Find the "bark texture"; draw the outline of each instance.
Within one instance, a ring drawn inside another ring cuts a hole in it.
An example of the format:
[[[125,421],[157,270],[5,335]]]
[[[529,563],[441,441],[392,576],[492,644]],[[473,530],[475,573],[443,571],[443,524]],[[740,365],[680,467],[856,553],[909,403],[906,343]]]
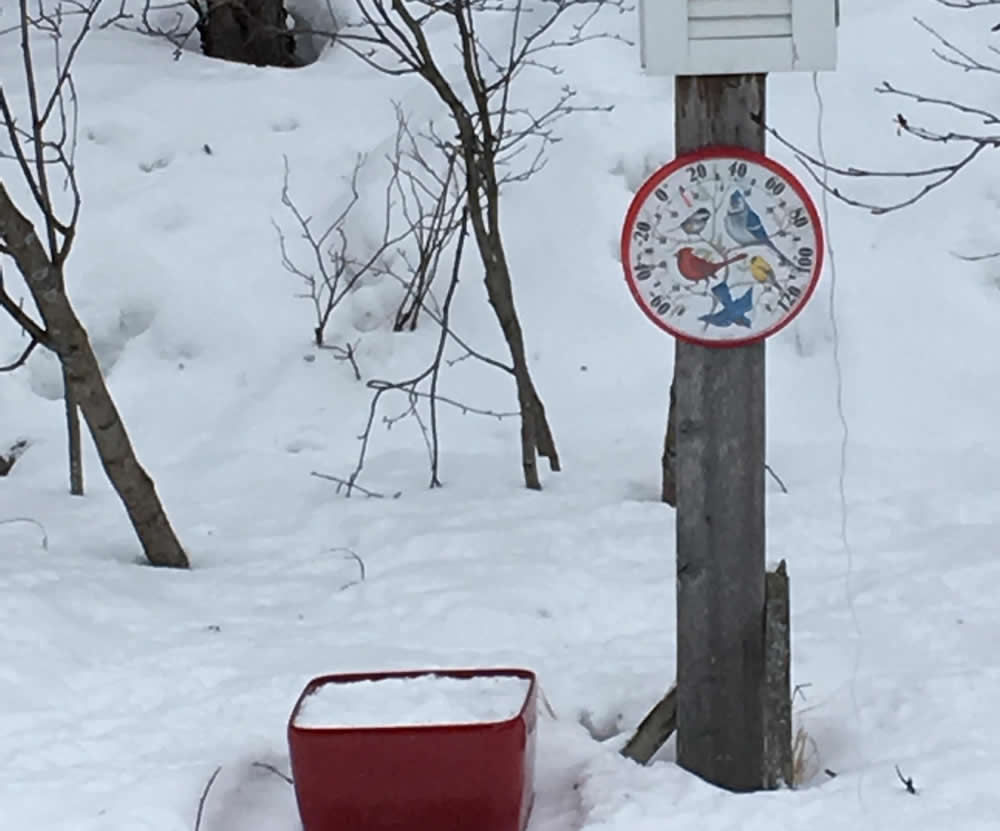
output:
[[[117,409],[109,393],[85,329],[77,317],[66,294],[61,269],[51,262],[29,219],[20,212],[0,182],[0,240],[4,241],[25,280],[44,322],[50,346],[58,355],[66,378],[93,439],[106,474],[120,497],[149,562],[156,566],[188,568],[188,559],[164,511],[153,482],[138,460]]]
[[[514,302],[512,284],[498,227],[494,232],[476,230],[485,269],[485,283],[490,304],[494,311],[509,348],[512,361],[521,417],[521,435],[522,465],[526,488],[540,490],[541,484],[537,464],[537,456],[548,458],[551,470],[558,471],[561,466],[543,404],[534,385],[529,369],[522,330]]]
[[[64,401],[66,417],[69,466],[70,491],[71,495],[84,495],[84,480],[82,454],[82,445],[79,412],[74,388],[71,383],[67,369],[63,366]]]
[[[258,66],[290,67],[295,65],[295,39],[287,27],[287,13],[283,0],[207,0],[200,13],[198,28],[203,52],[206,56]]]
[[[776,789],[783,783],[789,787],[795,786],[794,773],[790,670],[791,659],[789,580],[785,561],[781,561],[777,568],[766,574],[765,652],[765,691],[764,730],[765,740],[764,785],[766,789]]]

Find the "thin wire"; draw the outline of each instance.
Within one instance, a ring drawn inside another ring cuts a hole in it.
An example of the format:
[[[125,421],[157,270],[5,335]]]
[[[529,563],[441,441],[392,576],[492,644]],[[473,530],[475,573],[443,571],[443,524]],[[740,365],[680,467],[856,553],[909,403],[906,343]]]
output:
[[[837,288],[837,268],[835,251],[830,231],[829,208],[829,168],[825,149],[824,130],[825,105],[817,72],[812,72],[813,87],[818,109],[817,122],[817,146],[820,159],[823,164],[823,181],[821,204],[830,272],[829,289],[829,313],[833,342],[833,358],[836,380],[836,408],[841,430],[838,483],[840,518],[840,538],[847,560],[847,569],[844,577],[845,591],[855,635],[855,649],[854,662],[850,682],[850,694],[856,718],[860,723],[860,711],[856,691],[856,683],[862,656],[862,634],[853,591],[852,581],[854,565],[854,553],[849,534],[849,511],[847,493],[848,454],[850,441],[850,429],[846,414],[844,372],[839,325],[836,308]],[[858,797],[863,806],[862,789],[862,777],[858,777]]]

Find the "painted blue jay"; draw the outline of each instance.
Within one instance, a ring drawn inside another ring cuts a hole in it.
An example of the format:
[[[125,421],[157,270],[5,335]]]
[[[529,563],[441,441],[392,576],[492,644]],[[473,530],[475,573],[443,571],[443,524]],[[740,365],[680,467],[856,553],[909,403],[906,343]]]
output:
[[[781,263],[794,267],[794,265],[775,245],[764,228],[761,218],[753,209],[742,192],[736,189],[730,197],[730,205],[724,221],[724,227],[731,238],[740,245],[763,245],[769,248],[778,256]]]

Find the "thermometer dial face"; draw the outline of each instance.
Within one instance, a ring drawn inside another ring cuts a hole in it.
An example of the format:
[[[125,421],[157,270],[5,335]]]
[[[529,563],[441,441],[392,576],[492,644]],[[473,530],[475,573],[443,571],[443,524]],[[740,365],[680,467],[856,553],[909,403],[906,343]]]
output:
[[[822,266],[823,234],[817,211],[805,188],[788,170],[762,154],[737,148],[708,148],[679,158],[654,173],[638,192],[629,209],[622,236],[622,259],[629,288],[643,312],[658,326],[682,340],[708,346],[738,346],[766,338],[783,328],[802,310],[817,285]]]

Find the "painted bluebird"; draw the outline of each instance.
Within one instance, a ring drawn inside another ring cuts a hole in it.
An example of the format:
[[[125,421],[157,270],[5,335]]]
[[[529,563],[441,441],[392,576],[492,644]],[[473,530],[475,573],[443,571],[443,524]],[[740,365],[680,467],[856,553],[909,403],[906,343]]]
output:
[[[781,263],[795,268],[794,264],[779,250],[770,238],[759,215],[752,208],[744,195],[740,190],[735,190],[731,196],[729,208],[724,221],[725,228],[730,237],[740,245],[751,245],[756,244],[763,245],[769,248],[778,256]]]
[[[723,282],[710,289],[712,293],[723,306],[721,310],[699,317],[700,320],[711,325],[724,328],[735,325],[747,328],[751,327],[751,322],[747,316],[752,307],[752,288],[749,288],[739,299],[733,300],[730,288],[727,283]]]

